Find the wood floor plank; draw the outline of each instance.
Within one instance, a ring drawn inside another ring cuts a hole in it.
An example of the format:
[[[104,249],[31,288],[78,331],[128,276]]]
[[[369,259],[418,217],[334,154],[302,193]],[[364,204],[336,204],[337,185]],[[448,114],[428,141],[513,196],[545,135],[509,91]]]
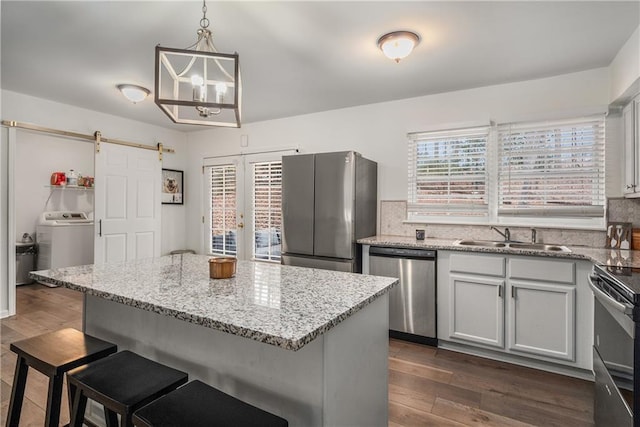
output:
[[[525,427],[531,425],[493,413],[474,408],[455,402],[440,398],[437,398],[432,409],[432,413],[441,417],[459,422],[465,425],[478,425],[494,427]]]
[[[389,384],[396,385],[418,391],[422,394],[435,398],[440,397],[455,401],[468,406],[479,408],[481,400],[481,393],[477,391],[466,389],[448,384],[441,383],[417,376],[389,369]]]
[[[427,427],[431,426],[444,427],[460,427],[465,425],[455,421],[440,417],[437,415],[408,407],[394,402],[389,402],[389,421],[397,425],[408,427]]]
[[[591,405],[585,410],[570,408],[566,408],[548,404],[529,399],[518,398],[495,392],[483,392],[480,409],[494,413],[499,413],[507,417],[512,418],[527,423],[552,427],[562,427],[576,425],[588,427],[593,425],[593,408]]]
[[[459,371],[452,376],[451,385],[472,390],[486,390],[500,393],[506,395],[518,397],[561,407],[566,408],[579,408],[585,405],[585,397],[579,389],[567,392],[560,391],[557,386],[535,382],[530,379],[514,375],[507,379],[499,378],[489,375],[482,375]]]
[[[389,357],[389,368],[398,371],[418,376],[442,383],[449,384],[453,375],[453,372],[449,370],[445,370],[413,362],[407,361],[394,357]]]
[[[0,382],[0,403],[2,403],[9,400],[10,399],[11,391],[12,386],[3,379]]]
[[[435,395],[428,393],[422,393],[418,390],[403,387],[393,384],[389,384],[389,401],[396,403],[426,412],[430,412],[433,406],[435,399]]]

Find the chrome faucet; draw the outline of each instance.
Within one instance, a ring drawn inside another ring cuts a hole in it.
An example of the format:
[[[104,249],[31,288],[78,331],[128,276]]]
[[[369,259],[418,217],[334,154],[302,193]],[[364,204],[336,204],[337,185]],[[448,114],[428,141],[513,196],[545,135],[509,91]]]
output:
[[[531,243],[535,244],[536,242],[537,244],[537,232],[535,228],[531,228]]]
[[[500,230],[493,226],[490,227],[490,228],[498,233],[502,236],[504,237],[504,241],[507,242],[508,242],[511,240],[510,235],[510,229],[505,227],[504,233],[500,231]]]

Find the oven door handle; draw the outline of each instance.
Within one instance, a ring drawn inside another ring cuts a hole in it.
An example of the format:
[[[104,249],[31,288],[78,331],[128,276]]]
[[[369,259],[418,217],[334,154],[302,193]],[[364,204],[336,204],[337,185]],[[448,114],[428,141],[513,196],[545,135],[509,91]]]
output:
[[[601,289],[595,284],[593,282],[594,277],[590,275],[588,279],[590,287],[594,293],[595,297],[601,301],[617,311],[622,313],[628,316],[631,316],[633,311],[633,305],[621,303],[613,298]]]

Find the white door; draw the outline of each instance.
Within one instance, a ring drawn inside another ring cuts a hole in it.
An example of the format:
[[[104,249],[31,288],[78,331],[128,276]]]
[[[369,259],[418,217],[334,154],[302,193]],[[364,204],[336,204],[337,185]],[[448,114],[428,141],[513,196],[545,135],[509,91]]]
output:
[[[205,253],[231,256],[235,256],[239,259],[280,262],[282,218],[281,208],[282,192],[282,155],[295,154],[294,150],[290,151],[225,157],[207,160],[203,171],[205,183],[205,221]]]
[[[95,157],[95,246],[94,263],[99,264],[154,257],[160,256],[161,244],[160,240],[161,230],[161,162],[157,151],[136,148],[106,143],[102,143]]]

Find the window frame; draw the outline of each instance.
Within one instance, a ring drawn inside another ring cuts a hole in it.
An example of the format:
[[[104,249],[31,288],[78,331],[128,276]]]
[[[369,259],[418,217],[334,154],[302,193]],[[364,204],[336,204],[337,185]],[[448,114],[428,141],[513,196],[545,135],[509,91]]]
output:
[[[607,207],[606,188],[606,155],[603,148],[601,163],[604,204],[602,216],[583,216],[549,215],[541,216],[536,214],[530,215],[523,214],[517,215],[510,215],[499,212],[499,188],[501,184],[499,177],[500,147],[498,136],[498,127],[507,125],[509,123],[499,124],[491,122],[487,139],[486,162],[486,194],[488,206],[488,215],[480,217],[465,216],[452,214],[446,215],[420,215],[411,209],[410,192],[407,198],[407,215],[404,223],[411,224],[453,224],[518,226],[527,227],[536,226],[550,228],[579,229],[586,230],[604,230],[606,226]],[[516,123],[553,123],[558,121],[601,120],[603,129],[602,143],[604,148],[606,141],[606,118],[604,113],[570,116],[565,120],[528,120]],[[425,132],[407,134],[409,140]],[[410,150],[408,143],[408,165],[411,157]],[[411,182],[411,177],[408,175],[408,186]]]

